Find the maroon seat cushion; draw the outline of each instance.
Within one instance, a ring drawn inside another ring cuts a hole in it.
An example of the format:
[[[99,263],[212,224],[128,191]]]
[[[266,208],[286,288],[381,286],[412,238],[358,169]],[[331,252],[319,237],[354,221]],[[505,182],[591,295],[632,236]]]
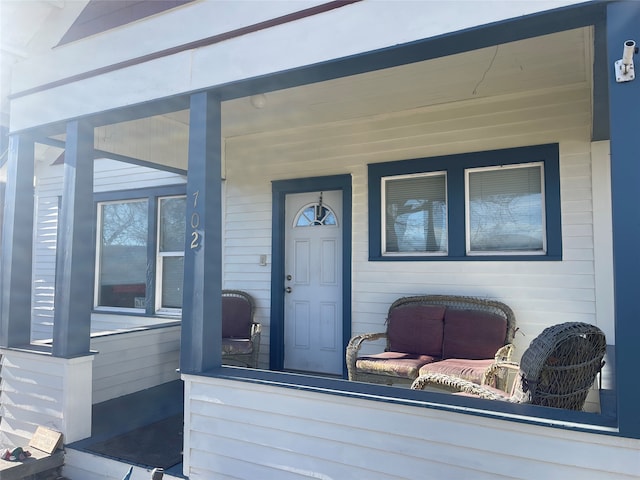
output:
[[[443,358],[478,359],[493,359],[498,349],[504,345],[507,327],[507,320],[496,314],[470,310],[446,309],[444,325]]]
[[[240,297],[228,296],[222,296],[222,338],[241,338],[248,339],[251,335],[251,326],[252,322],[251,313],[251,305],[244,299]]]
[[[392,309],[389,315],[387,331],[390,351],[425,355],[436,357],[442,357],[442,341],[444,328],[443,321],[445,310],[445,306],[423,305],[409,305]]]
[[[437,373],[449,375],[471,381],[480,385],[484,373],[487,369],[493,363],[494,359],[474,360],[453,358],[427,364],[420,368],[419,375],[430,373]]]
[[[356,367],[359,373],[367,373],[412,379],[417,378],[420,368],[426,364],[438,360],[438,359],[428,355],[424,355],[395,352],[384,352],[379,354],[359,357],[356,361]]]

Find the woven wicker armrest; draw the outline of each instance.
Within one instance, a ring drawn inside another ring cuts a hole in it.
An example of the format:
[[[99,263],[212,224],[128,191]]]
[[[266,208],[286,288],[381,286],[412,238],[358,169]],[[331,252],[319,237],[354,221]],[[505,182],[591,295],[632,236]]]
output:
[[[493,359],[497,362],[507,362],[511,361],[512,356],[515,349],[515,345],[511,343],[505,345],[498,349]]]
[[[428,387],[434,387],[440,390],[456,393],[458,392],[470,394],[481,398],[495,400],[505,399],[507,394],[501,395],[490,389],[472,382],[457,377],[439,373],[430,373],[419,376],[412,384],[410,389],[419,390],[423,390]]]
[[[348,345],[347,350],[351,350],[356,352],[359,351],[363,343],[367,341],[373,341],[385,338],[387,337],[387,334],[383,332],[379,333],[368,333],[357,335],[351,338]]]
[[[482,377],[481,385],[491,385],[501,389],[507,392],[509,381],[509,371],[513,371],[517,373],[519,370],[519,365],[517,362],[509,361],[497,361],[487,368]]]
[[[382,333],[367,333],[354,336],[350,340],[346,350],[346,361],[349,379],[354,381],[356,378],[356,362],[358,355],[358,353],[363,343],[367,341],[373,341],[385,338],[387,337],[386,331]]]

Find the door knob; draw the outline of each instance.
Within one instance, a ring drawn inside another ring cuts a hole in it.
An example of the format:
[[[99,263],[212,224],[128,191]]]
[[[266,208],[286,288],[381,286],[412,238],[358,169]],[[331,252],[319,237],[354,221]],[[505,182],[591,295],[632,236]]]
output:
[[[292,292],[292,288],[290,287],[286,287],[285,290],[286,293],[290,293]]]

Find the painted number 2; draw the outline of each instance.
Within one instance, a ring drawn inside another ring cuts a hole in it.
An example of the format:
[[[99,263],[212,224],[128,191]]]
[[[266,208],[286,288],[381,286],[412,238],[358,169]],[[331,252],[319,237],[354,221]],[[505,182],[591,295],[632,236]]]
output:
[[[195,211],[191,215],[190,224],[192,230],[191,235],[191,241],[190,248],[194,249],[198,248],[201,244],[201,236],[197,229],[200,224],[200,217],[199,212]],[[194,210],[196,210],[198,203],[199,191],[193,192],[193,206]]]

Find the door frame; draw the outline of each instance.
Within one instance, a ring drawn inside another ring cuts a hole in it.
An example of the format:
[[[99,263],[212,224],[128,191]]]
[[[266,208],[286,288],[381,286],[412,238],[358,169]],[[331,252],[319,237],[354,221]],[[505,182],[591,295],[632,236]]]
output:
[[[269,370],[281,371],[284,367],[284,295],[279,293],[284,292],[285,284],[285,232],[287,227],[285,217],[285,201],[288,194],[338,190],[342,192],[343,200],[342,216],[341,220],[343,249],[342,256],[342,325],[343,351],[346,351],[346,347],[351,336],[351,290],[352,275],[351,271],[352,255],[352,179],[350,174],[341,175],[272,181],[272,260],[271,283],[270,348]],[[343,357],[343,377],[347,379],[346,363]]]

